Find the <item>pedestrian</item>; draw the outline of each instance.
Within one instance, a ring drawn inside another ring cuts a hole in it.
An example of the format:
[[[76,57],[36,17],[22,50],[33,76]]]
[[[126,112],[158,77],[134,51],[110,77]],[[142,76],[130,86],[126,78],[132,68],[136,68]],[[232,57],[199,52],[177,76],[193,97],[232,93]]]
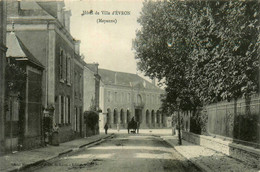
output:
[[[117,129],[118,133],[120,129],[120,125],[118,124],[117,124]]]
[[[137,122],[137,132],[139,135],[139,130],[140,124],[141,123]]]
[[[107,134],[108,126],[107,122],[104,127],[105,131],[105,134]]]

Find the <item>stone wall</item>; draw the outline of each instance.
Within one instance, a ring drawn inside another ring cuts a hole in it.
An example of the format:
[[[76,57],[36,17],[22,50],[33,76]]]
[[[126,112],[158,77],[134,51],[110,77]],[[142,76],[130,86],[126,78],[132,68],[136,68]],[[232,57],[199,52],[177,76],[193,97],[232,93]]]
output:
[[[219,138],[208,136],[199,135],[192,133],[183,131],[182,134],[183,139],[187,141],[195,144],[200,145],[224,154],[252,165],[259,168],[260,166],[260,151],[259,149],[234,143],[232,139],[224,140]]]

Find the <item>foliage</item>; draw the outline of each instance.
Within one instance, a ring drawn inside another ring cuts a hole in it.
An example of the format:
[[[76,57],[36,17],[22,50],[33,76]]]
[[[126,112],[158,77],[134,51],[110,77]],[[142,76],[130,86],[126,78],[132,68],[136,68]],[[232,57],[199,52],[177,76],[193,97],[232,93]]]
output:
[[[27,77],[26,71],[21,67],[15,63],[7,63],[6,66],[6,73],[5,73],[7,88],[7,95],[9,92],[13,92],[15,93],[23,91],[26,85],[25,85]]]
[[[200,108],[199,108],[195,110],[194,109],[193,114],[190,119],[190,132],[192,132],[198,134],[203,134],[207,135],[207,127],[208,117],[206,113],[207,112],[205,112]]]
[[[85,123],[90,129],[94,131],[95,130],[97,125],[98,125],[99,117],[97,113],[93,111],[85,111],[84,114]]]
[[[258,91],[257,82],[258,65],[257,47],[258,49],[259,17],[259,3],[255,1],[246,2],[242,1],[182,1],[173,0],[169,1],[152,1],[144,2],[142,11],[138,21],[141,25],[141,29],[137,31],[135,40],[133,42],[138,68],[151,78],[157,78],[166,85],[166,95],[163,102],[164,109],[171,112],[176,106],[176,98],[180,97],[182,101],[180,108],[184,110],[191,110],[202,105],[222,100],[226,100],[252,94]]]
[[[51,132],[52,128],[52,117],[48,116],[49,117],[43,117],[43,131],[46,132]]]
[[[259,134],[258,124],[259,122],[259,115],[254,115],[250,114],[252,115],[239,115],[235,116],[234,125],[234,129],[233,134],[235,139],[243,140],[246,141],[257,142],[257,138],[259,143],[258,133]]]
[[[12,62],[6,63],[5,72],[6,90],[5,108],[5,112],[9,110],[8,103],[9,100],[8,100],[11,93],[19,94],[19,97],[17,98],[22,99],[21,95],[19,93],[23,92],[25,90],[26,84],[27,75],[25,70],[22,67],[15,63]]]

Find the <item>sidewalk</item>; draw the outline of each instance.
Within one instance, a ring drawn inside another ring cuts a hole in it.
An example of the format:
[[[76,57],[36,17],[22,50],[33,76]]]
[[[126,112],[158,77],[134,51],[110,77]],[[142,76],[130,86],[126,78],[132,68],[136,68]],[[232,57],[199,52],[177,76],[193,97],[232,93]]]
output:
[[[61,155],[91,144],[102,140],[111,136],[113,135],[111,134],[106,135],[102,133],[99,135],[97,135],[85,138],[74,140],[68,142],[62,143],[58,146],[49,146],[37,149],[30,150],[26,151],[23,151],[12,154],[5,155],[0,157],[0,171],[17,171],[20,169],[22,169],[39,163],[52,159]]]
[[[195,145],[184,140],[182,140],[182,146],[178,145],[178,138],[175,134],[175,136],[161,136],[162,140],[163,139],[172,146],[182,155],[200,168],[204,171],[217,172],[222,171],[229,172],[233,171],[238,172],[255,172],[260,170],[256,168],[255,168],[235,159],[234,159],[223,154],[207,148],[203,147],[204,146]]]

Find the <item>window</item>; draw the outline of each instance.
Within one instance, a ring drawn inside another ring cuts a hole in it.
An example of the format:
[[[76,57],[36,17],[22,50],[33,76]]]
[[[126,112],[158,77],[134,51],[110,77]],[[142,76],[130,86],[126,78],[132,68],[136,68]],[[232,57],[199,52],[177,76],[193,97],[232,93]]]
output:
[[[78,125],[77,120],[78,122],[77,115],[77,107],[75,107],[75,114],[74,112],[75,116],[75,120],[74,131],[77,131],[77,127]]]
[[[65,82],[66,78],[67,74],[66,75],[67,65],[67,61],[65,52],[63,52],[63,67],[62,71],[63,69],[62,73],[63,71],[62,78]]]
[[[63,51],[61,48],[59,58],[59,75],[61,81],[63,78]]]
[[[61,109],[60,113],[61,117],[60,123],[63,124],[64,122],[64,100],[62,95],[61,98],[61,108],[60,111]]]
[[[139,106],[142,102],[142,99],[140,94],[138,94],[137,97],[137,103]]]
[[[131,96],[129,92],[128,95],[128,102],[131,102]]]
[[[65,114],[64,112],[65,116],[64,118],[65,120],[64,121],[66,122],[63,122],[67,124],[68,122],[68,97],[64,97],[65,101]]]
[[[82,84],[82,76],[80,73],[79,78],[79,83],[78,81],[79,85],[79,99],[82,99],[82,94],[83,90],[82,87],[83,89]]]
[[[70,84],[71,82],[70,74],[71,76],[70,72],[71,74],[71,58],[68,54],[67,59],[67,69],[66,74],[67,72],[66,77],[67,83]]]
[[[111,100],[110,101],[111,96],[110,98],[111,94],[109,90],[107,96],[107,101],[110,102]]]
[[[68,97],[68,121],[69,125],[71,122],[70,109],[70,103],[71,105],[70,101],[70,97]]]
[[[74,86],[75,84],[74,89],[74,96],[77,97],[77,72],[75,72],[74,75],[74,84],[75,82]]]
[[[117,96],[117,92],[115,92],[115,101],[116,103],[118,99]]]
[[[147,95],[147,103],[149,104],[150,101],[149,100],[150,96],[149,98],[149,95]]]

